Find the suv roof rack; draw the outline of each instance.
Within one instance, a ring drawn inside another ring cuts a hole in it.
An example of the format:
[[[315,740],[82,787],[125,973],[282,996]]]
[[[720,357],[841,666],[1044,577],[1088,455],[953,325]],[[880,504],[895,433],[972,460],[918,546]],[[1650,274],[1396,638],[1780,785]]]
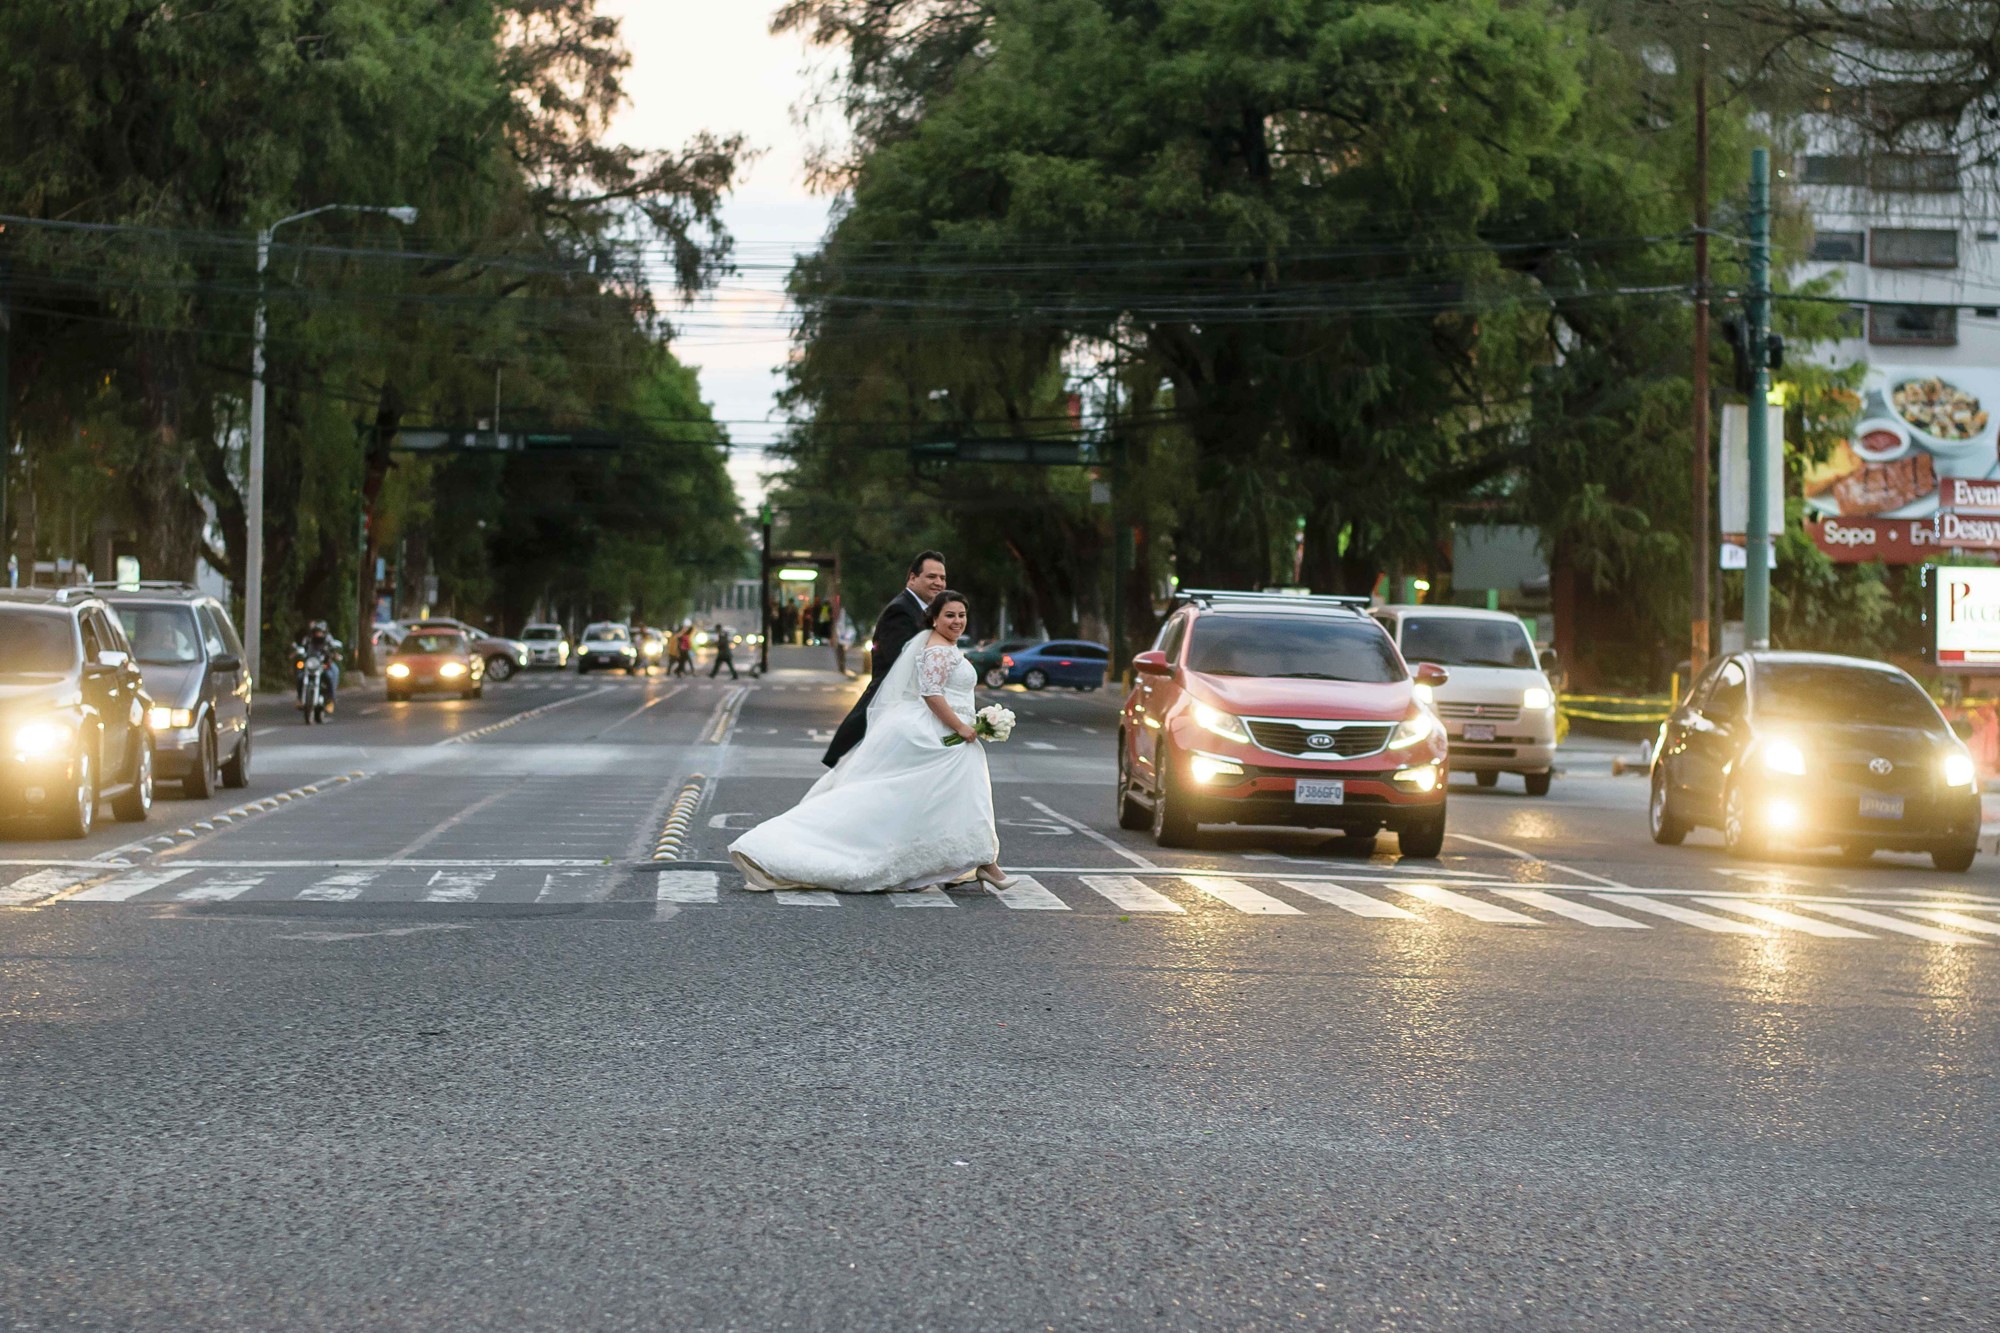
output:
[[[1356,610],[1369,607],[1373,602],[1369,596],[1347,595],[1326,595],[1268,591],[1249,591],[1184,588],[1176,590],[1172,600],[1176,603],[1187,602],[1208,606],[1220,603],[1244,603],[1336,607]]]
[[[14,588],[0,588],[0,599],[32,604],[70,605],[74,599],[97,596],[94,586],[88,585],[65,585],[60,587],[31,586]]]
[[[94,590],[131,591],[180,591],[195,592],[199,591],[194,585],[182,580],[140,580],[136,582],[121,582],[114,580],[97,580],[81,586]]]

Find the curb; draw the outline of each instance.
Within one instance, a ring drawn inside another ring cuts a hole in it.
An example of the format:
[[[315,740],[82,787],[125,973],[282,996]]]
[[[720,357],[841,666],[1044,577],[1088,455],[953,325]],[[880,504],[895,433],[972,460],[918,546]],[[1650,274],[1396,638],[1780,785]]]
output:
[[[706,776],[696,773],[691,776],[672,803],[651,857],[654,862],[678,860],[696,810],[705,792]]]
[[[99,853],[92,861],[112,869],[129,867],[131,858],[149,857],[176,845],[192,841],[222,828],[246,821],[324,792],[361,781],[370,776],[364,771],[356,770],[258,799],[194,822],[171,833],[158,835]]]

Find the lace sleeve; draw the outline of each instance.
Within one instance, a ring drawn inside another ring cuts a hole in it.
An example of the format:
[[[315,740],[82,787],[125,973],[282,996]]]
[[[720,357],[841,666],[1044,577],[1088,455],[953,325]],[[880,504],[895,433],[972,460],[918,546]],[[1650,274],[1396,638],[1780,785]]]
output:
[[[917,669],[917,690],[919,697],[931,697],[944,695],[955,664],[956,650],[948,646],[932,646],[924,649]]]

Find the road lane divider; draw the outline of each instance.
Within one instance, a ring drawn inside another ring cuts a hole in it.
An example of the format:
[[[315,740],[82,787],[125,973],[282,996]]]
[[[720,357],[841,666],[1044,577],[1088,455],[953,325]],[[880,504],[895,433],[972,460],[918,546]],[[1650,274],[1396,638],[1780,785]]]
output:
[[[601,686],[587,692],[574,695],[516,713],[493,723],[435,742],[436,747],[465,744],[566,707],[611,692],[611,687]]]
[[[705,745],[719,745],[723,743],[729,730],[733,726],[744,700],[750,691],[750,686],[734,686],[718,703],[704,731],[701,743]]]
[[[653,850],[651,859],[657,862],[678,860],[683,850],[685,842],[706,788],[706,777],[698,773],[690,776],[677,795],[668,812]]]

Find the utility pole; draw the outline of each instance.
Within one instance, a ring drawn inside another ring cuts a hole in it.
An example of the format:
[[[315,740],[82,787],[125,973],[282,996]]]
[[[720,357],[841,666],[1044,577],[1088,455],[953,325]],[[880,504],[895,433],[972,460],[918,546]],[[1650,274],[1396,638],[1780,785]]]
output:
[[[1694,260],[1695,268],[1692,383],[1693,415],[1692,487],[1693,505],[1690,682],[1699,674],[1710,653],[1710,584],[1712,560],[1710,545],[1710,463],[1709,340],[1710,326],[1708,226],[1708,110],[1706,102],[1706,42],[1697,48],[1694,84],[1695,105]]]
[[[772,625],[770,588],[771,578],[771,556],[773,536],[773,513],[771,505],[767,502],[760,506],[762,537],[760,556],[760,634],[758,675],[767,675],[770,667],[769,650]]]
[[[1747,438],[1749,472],[1744,609],[1745,645],[1753,649],[1768,648],[1770,639],[1770,557],[1773,548],[1768,516],[1770,442],[1767,407],[1770,384],[1770,316],[1769,255],[1771,210],[1768,148],[1753,150],[1750,201],[1749,289],[1746,295],[1752,366]]]

